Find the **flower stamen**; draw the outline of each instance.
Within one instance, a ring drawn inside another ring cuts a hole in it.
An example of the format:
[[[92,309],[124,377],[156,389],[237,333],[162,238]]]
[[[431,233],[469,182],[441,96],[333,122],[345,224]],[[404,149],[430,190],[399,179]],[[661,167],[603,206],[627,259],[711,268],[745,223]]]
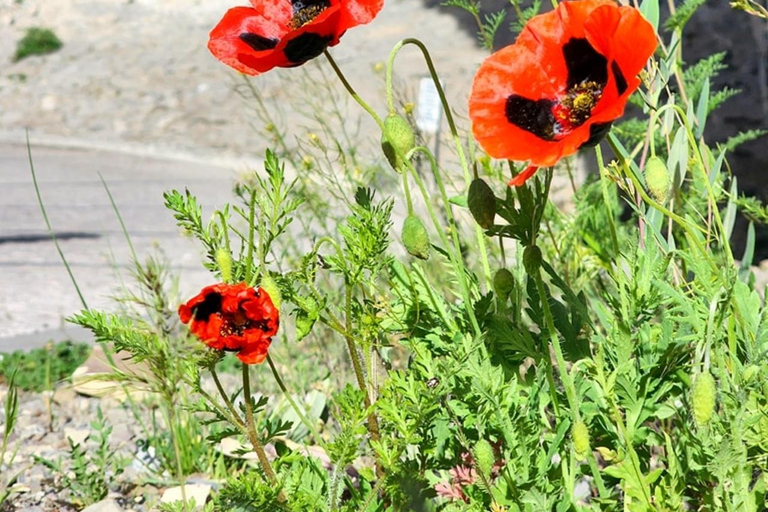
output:
[[[293,10],[294,14],[289,23],[290,28],[295,30],[311,22],[331,5],[328,0],[310,0],[302,1],[300,0],[293,3]]]

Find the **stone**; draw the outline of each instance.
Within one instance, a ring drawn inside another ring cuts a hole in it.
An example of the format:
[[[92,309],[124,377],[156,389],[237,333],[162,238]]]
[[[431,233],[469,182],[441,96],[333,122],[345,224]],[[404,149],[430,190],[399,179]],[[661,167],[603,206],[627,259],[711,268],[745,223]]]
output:
[[[194,499],[196,506],[201,506],[205,504],[211,492],[212,486],[205,484],[186,484],[184,488],[187,501]],[[178,486],[166,489],[161,498],[161,503],[170,503],[180,501],[182,501],[182,486]]]
[[[74,444],[80,444],[84,442],[88,437],[90,435],[90,431],[85,429],[78,429],[66,427],[64,431],[65,438],[71,439]]]
[[[123,510],[117,503],[117,502],[111,499],[106,499],[89,506],[80,512],[123,512]]]

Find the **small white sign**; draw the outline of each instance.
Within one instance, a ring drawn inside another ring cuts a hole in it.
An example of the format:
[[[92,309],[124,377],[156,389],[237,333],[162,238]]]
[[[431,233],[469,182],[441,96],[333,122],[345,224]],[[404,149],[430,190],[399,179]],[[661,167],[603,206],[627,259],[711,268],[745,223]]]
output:
[[[424,77],[420,81],[417,116],[416,122],[420,131],[434,135],[438,133],[440,128],[442,113],[442,106],[438,91],[431,77]]]

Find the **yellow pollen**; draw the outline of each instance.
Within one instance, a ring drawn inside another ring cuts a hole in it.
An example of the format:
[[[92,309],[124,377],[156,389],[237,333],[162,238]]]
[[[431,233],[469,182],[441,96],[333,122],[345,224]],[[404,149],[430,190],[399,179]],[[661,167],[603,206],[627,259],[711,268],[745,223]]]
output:
[[[315,4],[302,8],[295,13],[290,22],[290,27],[293,29],[297,29],[305,25],[313,20],[325,10],[327,6],[323,4]]]
[[[573,107],[575,110],[586,111],[591,110],[594,105],[594,96],[589,93],[581,93],[576,96],[573,101]]]

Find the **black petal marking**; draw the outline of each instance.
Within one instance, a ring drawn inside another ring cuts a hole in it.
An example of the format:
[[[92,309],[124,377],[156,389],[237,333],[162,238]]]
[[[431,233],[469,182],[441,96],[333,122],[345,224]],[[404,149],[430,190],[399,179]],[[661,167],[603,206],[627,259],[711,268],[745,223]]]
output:
[[[611,64],[611,70],[614,76],[616,83],[618,94],[621,95],[627,90],[628,86],[627,82],[619,66],[615,60]]]
[[[292,6],[294,14],[299,13],[299,12],[308,8],[319,8],[323,10],[331,6],[330,0],[292,0]]]
[[[221,311],[222,303],[222,295],[216,292],[212,292],[207,295],[202,303],[198,305],[194,308],[194,317],[195,321],[200,321],[207,322],[210,316]]]
[[[280,41],[274,38],[269,38],[253,33],[246,32],[239,35],[240,39],[255,51],[261,51],[274,49]]]
[[[590,126],[590,135],[589,139],[582,144],[579,148],[586,147],[593,147],[597,145],[609,132],[612,126],[612,122],[608,122],[606,123],[595,123]]]
[[[333,38],[332,36],[323,36],[314,33],[306,32],[287,42],[284,52],[288,60],[295,65],[299,65],[322,54]]]
[[[507,98],[505,112],[507,120],[512,124],[535,135],[544,140],[552,140],[554,137],[554,128],[555,120],[552,110],[555,102],[547,99],[531,100],[518,95],[512,94]]]
[[[595,82],[601,86],[605,86],[608,77],[607,72],[607,59],[596,51],[586,39],[580,38],[571,38],[563,47],[563,52],[568,72],[567,89],[569,90],[578,85],[588,81]]]

